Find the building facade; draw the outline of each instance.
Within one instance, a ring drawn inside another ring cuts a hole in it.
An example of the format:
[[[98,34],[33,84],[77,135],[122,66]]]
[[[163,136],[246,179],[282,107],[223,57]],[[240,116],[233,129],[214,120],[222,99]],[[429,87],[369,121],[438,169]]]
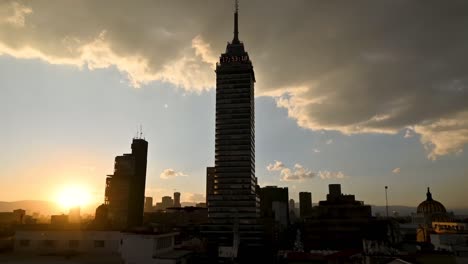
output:
[[[217,246],[230,246],[235,248],[239,245],[254,245],[259,243],[260,237],[257,231],[260,214],[260,200],[256,190],[257,180],[255,173],[255,127],[254,90],[255,76],[251,60],[238,36],[238,14],[237,9],[234,15],[234,39],[227,45],[225,53],[221,54],[219,61],[216,66],[216,109],[215,158],[214,175],[207,169],[207,206],[210,225],[208,233]]]
[[[311,215],[312,211],[312,194],[309,192],[300,192],[299,195],[300,218],[304,218]]]
[[[288,188],[286,187],[283,188],[275,186],[267,186],[260,189],[261,213],[261,218],[271,218],[280,224],[283,228],[287,228],[289,224],[289,209],[288,192]]]
[[[114,227],[121,229],[130,228],[140,226],[143,222],[143,218],[145,198],[144,194],[145,190],[146,176],[147,160],[148,142],[141,138],[134,138],[131,145],[132,153],[115,157],[114,174],[108,176],[106,180],[105,203],[108,207],[109,218]]]
[[[181,207],[180,196],[181,198],[181,193],[179,192],[174,192],[174,202],[173,206],[176,207]]]

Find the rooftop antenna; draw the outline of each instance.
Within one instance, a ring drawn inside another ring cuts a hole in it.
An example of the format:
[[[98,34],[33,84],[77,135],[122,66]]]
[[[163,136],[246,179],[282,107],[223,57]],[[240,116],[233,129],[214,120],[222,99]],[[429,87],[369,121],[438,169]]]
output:
[[[139,132],[140,139],[144,139],[143,138],[142,126],[140,123],[140,134]]]
[[[235,6],[234,23],[234,38],[232,42],[236,44],[240,42],[238,36],[238,6],[239,8],[238,0],[235,0]]]

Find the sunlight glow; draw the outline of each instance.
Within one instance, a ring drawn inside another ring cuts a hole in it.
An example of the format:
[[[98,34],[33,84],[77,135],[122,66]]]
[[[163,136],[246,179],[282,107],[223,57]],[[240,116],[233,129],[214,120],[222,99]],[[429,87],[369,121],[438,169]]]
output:
[[[91,195],[89,191],[90,190],[88,190],[82,186],[67,186],[60,190],[60,191],[57,196],[57,201],[63,208],[68,209],[79,206],[80,207],[82,207],[90,203],[91,199]]]

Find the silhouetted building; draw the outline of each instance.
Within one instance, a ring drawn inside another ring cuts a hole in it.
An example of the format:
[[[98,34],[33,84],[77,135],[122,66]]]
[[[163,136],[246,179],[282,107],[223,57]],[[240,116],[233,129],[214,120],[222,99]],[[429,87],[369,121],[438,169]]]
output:
[[[289,221],[289,215],[288,192],[288,187],[281,188],[276,186],[267,186],[260,189],[260,198],[261,218],[269,218],[273,219],[277,222],[284,228],[288,227]]]
[[[257,179],[255,175],[255,132],[254,89],[255,77],[252,64],[243,44],[238,37],[238,14],[237,9],[234,16],[234,39],[226,46],[226,52],[221,55],[216,67],[216,120],[215,143],[215,161],[213,185],[213,190],[211,190],[210,172],[207,170],[207,185],[208,217],[211,224],[208,232],[211,243],[220,247],[220,255],[237,254],[237,241],[239,241],[239,250],[244,247],[258,245],[260,239],[255,230],[260,214],[260,201],[256,191]]]
[[[196,206],[194,207],[202,208],[206,208],[207,207],[206,203],[200,202],[202,203],[196,203]]]
[[[362,248],[362,239],[367,238],[373,240],[385,239],[386,234],[392,234],[396,232],[386,232],[389,230],[394,230],[393,225],[388,221],[374,221],[372,217],[371,208],[369,205],[364,205],[363,201],[356,201],[354,195],[346,195],[342,194],[340,185],[332,184],[329,187],[329,193],[327,196],[327,200],[319,202],[318,206],[313,208],[311,215],[305,217],[304,228],[304,247],[309,250],[312,249],[331,249]]]
[[[69,222],[72,223],[80,223],[81,221],[80,208],[81,207],[78,206],[70,208],[69,213]]]
[[[174,192],[174,202],[173,207],[181,207],[180,199],[181,195],[180,192]]]
[[[110,222],[108,214],[109,214],[108,209],[108,205],[103,204],[99,206],[98,206],[95,211],[95,218],[91,226],[92,229],[104,230],[110,228]]]
[[[165,196],[163,197],[162,198],[162,205],[164,209],[166,209],[170,207],[173,207],[174,206],[174,202],[172,198],[169,196]]]
[[[144,212],[149,212],[153,211],[153,198],[151,197],[145,197]]]
[[[290,199],[289,202],[289,209],[290,211],[294,211],[295,209],[295,203],[294,199]]]
[[[0,212],[0,225],[6,225],[19,224],[23,224],[25,219],[26,211],[22,209],[17,209],[11,212]]]
[[[300,192],[299,195],[300,218],[304,218],[311,215],[312,211],[312,194],[309,192]]]
[[[133,153],[115,157],[114,174],[107,177],[106,182],[105,202],[108,206],[109,212],[109,218],[114,226],[121,229],[134,227],[142,225],[143,220],[144,204],[147,160],[148,142],[141,138],[134,138],[131,147]]]
[[[51,224],[52,226],[61,227],[65,226],[69,224],[69,219],[68,215],[63,214],[61,215],[51,215]]]
[[[214,194],[214,186],[215,172],[215,168],[213,167],[207,167],[206,170],[206,201],[208,201],[208,196]]]

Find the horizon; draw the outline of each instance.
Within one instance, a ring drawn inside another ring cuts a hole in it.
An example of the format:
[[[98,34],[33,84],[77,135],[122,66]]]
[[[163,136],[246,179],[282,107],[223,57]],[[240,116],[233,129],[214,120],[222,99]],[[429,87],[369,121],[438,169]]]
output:
[[[274,185],[289,188],[289,198],[298,201],[298,192],[310,191],[314,202],[325,199],[330,183],[340,183],[344,192],[367,204],[385,204],[385,186],[388,186],[389,204],[414,207],[425,200],[426,187],[430,187],[434,198],[449,208],[465,209],[468,196],[463,187],[468,185],[468,103],[468,76],[463,71],[467,65],[458,55],[468,43],[459,26],[468,20],[459,15],[458,2],[444,6],[446,12],[432,17],[430,12],[441,7],[435,2],[422,8],[416,3],[370,4],[360,8],[348,3],[341,5],[309,3],[305,1],[290,5],[277,0],[265,6],[259,1],[241,3],[239,18],[239,37],[248,51],[256,72],[255,111],[256,175],[260,186]],[[0,155],[3,165],[0,169],[0,201],[37,200],[62,202],[64,190],[78,188],[81,201],[66,201],[72,203],[104,204],[105,177],[113,172],[114,157],[130,152],[131,140],[141,128],[149,144],[145,195],[153,197],[156,202],[176,191],[181,192],[183,202],[203,202],[206,195],[206,168],[215,164],[215,68],[227,42],[232,40],[232,5],[230,1],[212,1],[208,9],[193,3],[119,3],[115,9],[89,1],[74,4],[66,3],[12,1],[0,3],[0,10],[4,16],[0,21],[0,118],[2,125],[0,144],[6,149]],[[180,16],[177,20],[164,14],[177,11]]]

